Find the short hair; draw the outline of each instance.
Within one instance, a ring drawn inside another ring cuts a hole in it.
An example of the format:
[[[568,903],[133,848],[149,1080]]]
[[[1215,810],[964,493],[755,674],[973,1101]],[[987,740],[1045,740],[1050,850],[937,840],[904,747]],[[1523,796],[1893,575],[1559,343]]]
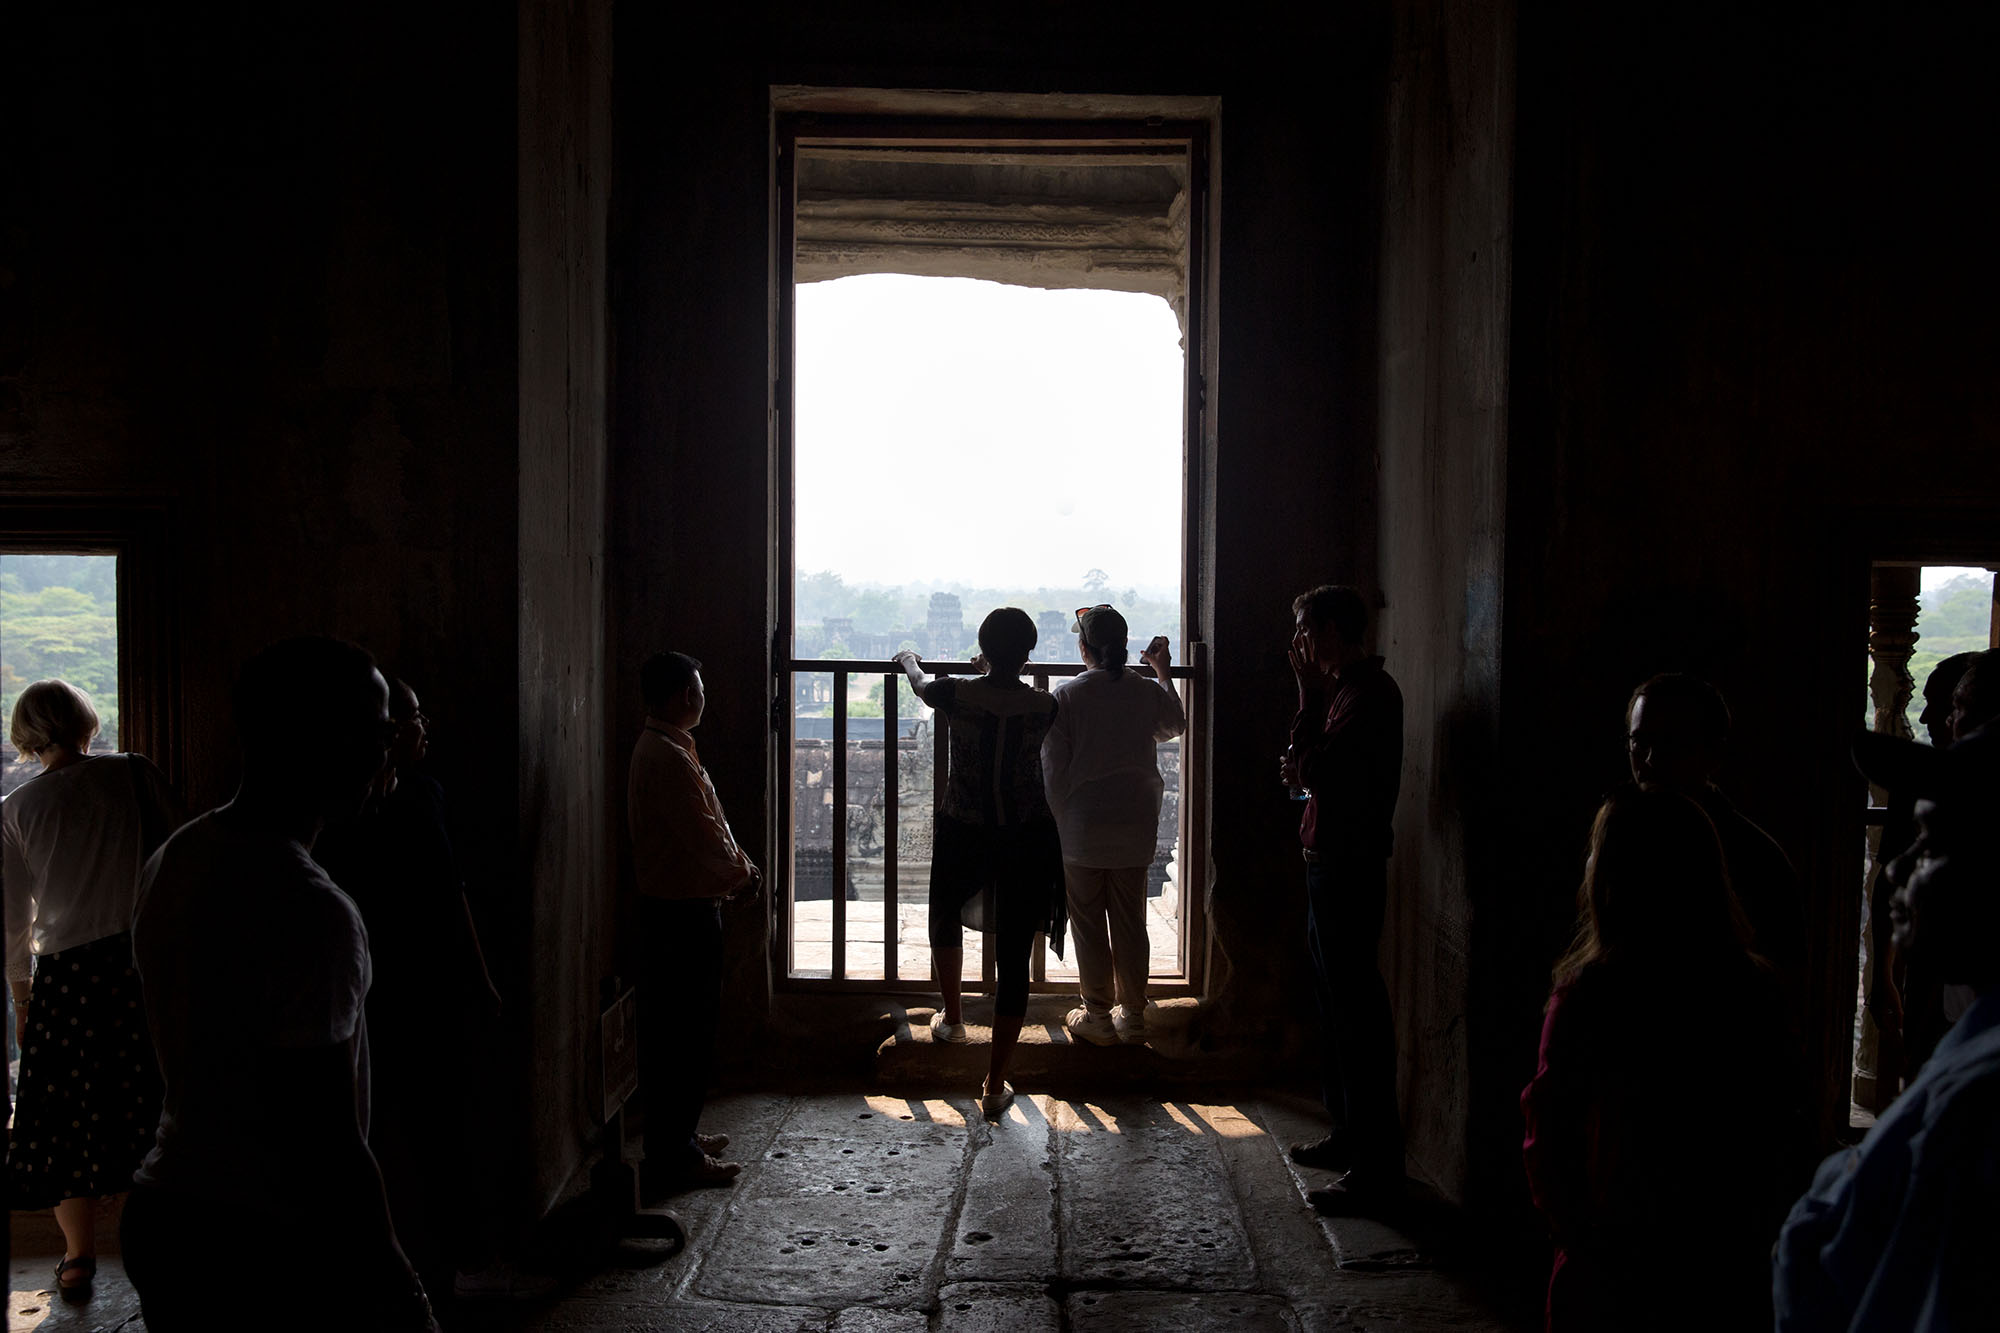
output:
[[[1316,586],[1293,599],[1292,609],[1295,616],[1303,614],[1308,625],[1318,627],[1330,624],[1345,642],[1359,646],[1366,631],[1368,619],[1367,605],[1359,592],[1349,585],[1329,585]]]
[[[1971,666],[1986,653],[1970,651],[1950,655],[1937,662],[1927,676],[1921,694],[1927,699],[1934,697],[1934,692],[1940,692],[1947,703],[1960,680]]]
[[[1702,739],[1718,744],[1726,741],[1731,727],[1731,713],[1721,692],[1711,683],[1700,677],[1685,673],[1659,673],[1640,684],[1630,696],[1626,710],[1628,728],[1634,708],[1640,699],[1648,698],[1681,708],[1694,723]]]
[[[2000,716],[2000,669],[1996,669],[1993,652],[1987,651],[1973,654],[1954,688],[1954,706],[1962,696],[1968,732]]]
[[[39,757],[43,749],[66,746],[82,753],[100,730],[100,719],[88,695],[78,687],[61,679],[45,679],[29,684],[17,698],[10,722],[10,740],[24,756]]]
[[[232,714],[245,755],[260,755],[274,749],[297,747],[302,724],[309,728],[327,722],[343,722],[341,708],[372,688],[377,669],[372,653],[353,642],[327,636],[303,636],[277,641],[245,662],[231,694]]]
[[[1004,668],[1017,669],[1025,663],[1038,641],[1038,632],[1034,621],[1025,610],[1014,607],[1001,607],[989,613],[980,624],[977,637],[981,653],[991,662]]]
[[[415,701],[415,690],[406,680],[394,674],[384,671],[384,679],[388,689],[388,707],[391,718],[398,722],[410,721],[416,710],[405,701]]]
[[[703,664],[690,655],[678,652],[660,652],[647,659],[641,669],[641,689],[643,699],[648,709],[671,706],[676,698],[692,685]]]

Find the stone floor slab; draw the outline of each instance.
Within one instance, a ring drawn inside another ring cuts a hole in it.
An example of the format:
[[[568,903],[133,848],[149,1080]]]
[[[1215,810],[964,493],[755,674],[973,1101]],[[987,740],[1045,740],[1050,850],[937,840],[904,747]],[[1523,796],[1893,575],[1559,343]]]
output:
[[[826,1327],[826,1311],[815,1309],[723,1305],[700,1302],[671,1302],[644,1308],[572,1298],[534,1315],[520,1325],[522,1333],[818,1333]]]
[[[60,1231],[55,1231],[56,1239],[48,1254],[14,1253],[9,1268],[7,1328],[11,1333],[62,1333],[115,1329],[123,1333],[145,1333],[137,1293],[125,1277],[120,1259],[114,1254],[100,1254],[91,1301],[72,1306],[58,1299],[53,1272],[61,1250]]]
[[[966,1283],[944,1286],[938,1297],[939,1314],[937,1327],[949,1333],[1057,1333],[1061,1326],[1061,1309],[1042,1287],[979,1283]]]
[[[1170,1329],[1177,1333],[1299,1333],[1301,1326],[1283,1300],[1250,1292],[1201,1293],[1141,1291],[1088,1291],[1073,1293],[1065,1304],[1069,1328],[1076,1333],[1145,1333]]]
[[[919,1304],[956,1208],[964,1177],[967,1130],[962,1126],[899,1117],[873,1108],[866,1097],[848,1095],[802,1099],[739,1190],[715,1243],[703,1258],[694,1289],[707,1299],[843,1307],[858,1304]]]
[[[930,1323],[928,1315],[921,1311],[887,1310],[864,1307],[856,1307],[839,1312],[829,1325],[829,1333],[929,1333]]]
[[[945,1272],[946,1281],[1041,1282],[1055,1276],[1054,1168],[1047,1096],[1021,1096],[998,1122],[978,1125],[968,1183]]]
[[[1245,1290],[1254,1286],[1255,1266],[1216,1139],[1156,1101],[1132,1093],[1093,1101],[1051,1101],[1049,1114],[1058,1131],[1058,1167],[1063,1275],[1066,1281],[1090,1285],[1111,1283],[1158,1289]]]

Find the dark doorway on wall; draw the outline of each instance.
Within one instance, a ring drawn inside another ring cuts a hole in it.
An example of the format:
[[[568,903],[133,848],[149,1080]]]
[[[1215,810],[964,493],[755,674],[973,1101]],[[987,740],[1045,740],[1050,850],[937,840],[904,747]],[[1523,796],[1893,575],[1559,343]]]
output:
[[[944,739],[888,659],[907,646],[937,669],[966,674],[978,621],[996,605],[1019,605],[1038,618],[1041,638],[1029,673],[1044,687],[1081,669],[1068,628],[1077,606],[1108,602],[1125,612],[1136,642],[1167,634],[1185,691],[1201,691],[1205,664],[1190,571],[1198,567],[1201,385],[1200,241],[1206,124],[953,121],[805,115],[780,117],[778,464],[779,632],[774,795],[782,812],[772,859],[789,881],[775,897],[779,974],[801,988],[931,990],[924,924],[930,823]],[[1155,988],[1166,993],[1198,985],[1202,952],[1197,806],[1204,738],[1194,729],[1160,755],[1168,787],[1152,889]],[[1039,951],[1032,976],[1039,989],[1072,989],[1074,973]],[[990,966],[968,939],[968,986],[990,981]]]

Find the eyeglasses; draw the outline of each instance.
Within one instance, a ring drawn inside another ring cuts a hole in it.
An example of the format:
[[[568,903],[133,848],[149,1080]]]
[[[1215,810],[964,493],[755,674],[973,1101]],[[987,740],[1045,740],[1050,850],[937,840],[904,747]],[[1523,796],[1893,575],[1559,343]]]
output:
[[[1085,615],[1092,612],[1113,610],[1114,608],[1107,602],[1075,609],[1074,616],[1079,625]]]

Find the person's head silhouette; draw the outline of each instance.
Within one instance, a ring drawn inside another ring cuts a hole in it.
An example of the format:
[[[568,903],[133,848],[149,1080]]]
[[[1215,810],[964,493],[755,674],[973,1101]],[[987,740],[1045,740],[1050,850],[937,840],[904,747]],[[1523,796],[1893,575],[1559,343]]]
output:
[[[1723,759],[1731,720],[1729,710],[1719,690],[1702,678],[1680,673],[1666,673],[1649,678],[1634,691],[1627,708],[1628,756],[1634,781],[1645,789],[1661,788],[1695,796],[1706,789]]]
[[[309,636],[279,641],[247,661],[232,693],[232,711],[243,752],[245,785],[288,806],[329,820],[349,816],[359,809],[383,764],[396,729],[388,710],[388,686],[370,654],[357,645],[331,637]]]

